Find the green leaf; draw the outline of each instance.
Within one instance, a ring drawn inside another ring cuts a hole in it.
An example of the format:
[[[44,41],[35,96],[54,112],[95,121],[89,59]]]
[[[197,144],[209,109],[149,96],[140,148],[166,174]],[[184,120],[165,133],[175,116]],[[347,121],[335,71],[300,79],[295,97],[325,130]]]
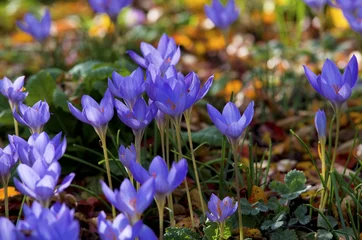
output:
[[[274,233],[271,234],[271,240],[287,240],[285,239],[292,240],[298,240],[297,234],[296,234],[295,230],[290,230],[289,229],[282,231],[278,231]]]
[[[86,77],[84,79],[84,83],[86,87],[89,91],[90,90],[95,86],[93,84],[97,81],[106,81],[108,77],[111,77],[112,73],[112,72],[116,70],[116,68],[111,66],[106,65],[102,65],[102,66],[97,67],[90,70],[86,73]]]
[[[58,88],[57,87],[53,93],[53,103],[56,108],[60,108],[64,110],[65,111],[69,111],[68,108],[67,101],[68,99],[64,92]]]
[[[321,217],[319,218],[318,219],[317,226],[320,227],[321,227],[328,230],[332,230],[334,227],[338,225],[338,221],[334,218],[331,216],[326,216],[327,221],[329,222],[327,223],[325,219]],[[329,225],[332,227],[332,229],[330,229]],[[330,225],[327,224],[330,223],[328,224]]]
[[[257,215],[260,211],[259,209],[253,208],[253,205],[249,203],[249,202],[246,198],[242,198],[241,200],[240,198],[240,203],[239,205],[242,211],[243,215]]]
[[[288,223],[288,226],[291,226],[297,223],[298,223],[298,219],[296,218],[291,218]]]
[[[329,240],[333,238],[333,234],[329,232],[326,230],[321,229],[317,231],[317,236],[318,240]]]
[[[88,71],[90,71],[93,67],[102,62],[95,60],[91,60],[86,62],[80,63],[76,65],[71,69],[70,68],[69,73],[75,77],[82,77],[86,76]]]
[[[299,205],[301,206],[298,206],[296,210],[294,211],[294,215],[295,215],[299,222],[300,223],[303,225],[305,225],[310,222],[311,218],[311,216],[307,214],[308,210],[307,207],[303,205]]]
[[[275,197],[271,197],[268,201],[267,205],[269,209],[274,210],[272,211],[277,211],[280,207],[280,205],[278,199]]]
[[[273,218],[273,224],[271,225],[271,229],[274,230],[279,228],[284,225],[285,222],[282,220],[285,218],[285,214],[283,213],[278,214],[276,217]]]
[[[205,128],[200,131],[192,133],[192,141],[198,144],[207,143],[212,146],[221,146],[222,144],[222,140],[223,136],[219,130],[214,126],[210,126]],[[186,141],[187,141],[187,132],[183,132],[182,134],[182,138]]]
[[[172,227],[168,227],[170,228],[166,228],[166,232],[164,235],[164,240],[177,240],[181,239],[196,240],[200,240],[201,238],[201,236],[197,233],[188,228],[182,228]]]
[[[207,239],[212,240],[219,240],[220,238],[220,233],[219,226],[217,223],[213,222],[207,222],[205,227],[204,228],[204,233]],[[231,226],[231,222],[229,222],[227,221],[224,228],[223,234],[223,238],[226,239],[230,238],[232,235],[232,230],[231,232],[232,227]]]
[[[29,105],[34,105],[37,101],[42,100],[46,100],[49,105],[51,105],[53,101],[53,94],[56,88],[56,83],[52,76],[49,72],[43,70],[38,73],[37,74],[30,77],[26,84],[26,89],[29,93],[29,94],[26,99],[26,103]]]

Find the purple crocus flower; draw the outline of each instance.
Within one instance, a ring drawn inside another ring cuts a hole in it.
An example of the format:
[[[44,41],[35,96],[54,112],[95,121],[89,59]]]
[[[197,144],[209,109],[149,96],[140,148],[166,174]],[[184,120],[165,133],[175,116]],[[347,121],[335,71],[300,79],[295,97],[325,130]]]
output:
[[[188,165],[186,160],[182,159],[176,163],[174,162],[169,172],[165,160],[160,157],[161,156],[156,156],[152,161],[149,167],[149,169],[147,172],[138,162],[132,162],[130,168],[131,173],[136,181],[142,184],[151,178],[155,178],[155,198],[161,200],[178,187],[186,177],[188,170]]]
[[[75,212],[74,209],[69,209],[65,204],[61,204],[57,202],[53,205],[50,209],[42,207],[38,202],[34,201],[31,207],[24,205],[24,220],[20,220],[17,226],[18,233],[26,233],[22,236],[16,239],[44,239],[61,240],[65,239],[70,240],[76,240],[79,238],[80,226],[78,221],[74,217]]]
[[[317,10],[323,9],[323,8],[328,2],[328,0],[304,0],[305,4],[306,4],[311,8]]]
[[[225,7],[224,7],[220,1],[221,0],[213,0],[211,6],[206,5],[205,8],[205,12],[208,18],[213,22],[215,26],[221,29],[225,29],[227,28],[234,22],[238,19],[239,15],[239,8],[238,10],[236,6],[234,0],[229,0]]]
[[[176,65],[180,58],[181,54],[180,47],[176,45],[176,44],[173,38],[169,37],[165,34],[163,34],[159,41],[157,49],[150,44],[142,42],[140,47],[143,57],[140,56],[133,51],[129,50],[127,52],[132,59],[140,66],[147,69],[151,63],[155,65],[157,69],[160,69],[162,73],[167,69],[169,65]]]
[[[137,192],[133,185],[129,180],[130,179],[125,179],[122,183],[119,190],[115,189],[113,192],[102,180],[101,183],[103,192],[106,197],[110,203],[114,206],[120,211],[127,215],[132,225],[136,223],[140,219],[141,215],[147,208],[152,202],[155,194],[155,184],[153,178],[151,178],[142,185]]]
[[[57,161],[62,157],[65,152],[67,144],[66,138],[62,139],[62,132],[59,133],[51,139],[49,137],[47,133],[43,132],[39,134],[35,133],[29,137],[28,141],[16,136],[9,136],[9,140],[16,150],[19,156],[20,161],[30,167],[32,167],[36,160],[42,160],[45,164],[49,165]]]
[[[24,21],[23,23],[18,21],[17,26],[23,31],[29,34],[34,38],[39,41],[43,41],[44,40],[49,36],[50,32],[51,22],[51,18],[49,10],[47,8],[44,15],[40,21],[35,18],[32,14],[28,13],[24,16]]]
[[[10,176],[11,170],[14,166],[18,160],[18,155],[16,151],[12,145],[9,145],[4,148],[5,149],[0,148],[0,179],[2,184],[7,186]]]
[[[122,145],[120,147],[118,152],[119,154],[119,159],[124,166],[128,169],[129,169],[132,162],[136,162],[136,150],[133,144],[130,144],[132,145],[128,148],[127,148]]]
[[[234,202],[230,197],[226,197],[222,200],[219,199],[216,195],[212,194],[209,202],[208,203],[209,212],[205,213],[210,221],[215,222],[222,223],[237,210],[238,206],[237,201],[235,204]]]
[[[132,3],[132,0],[89,0],[89,3],[92,9],[97,13],[104,13],[108,15],[114,21],[116,21],[118,15],[122,9],[126,7]]]
[[[101,240],[132,240],[137,238],[142,239],[157,240],[157,238],[153,231],[147,226],[143,224],[141,220],[137,221],[135,224],[131,225],[127,216],[122,213],[115,218],[112,223],[106,219],[106,214],[102,211],[99,215],[97,219],[98,230]]]
[[[123,77],[116,72],[112,72],[112,79],[114,80],[108,79],[108,85],[111,92],[114,96],[121,98],[125,101],[130,108],[134,108],[133,107],[136,101],[142,94],[145,91],[146,85],[144,78],[143,72],[141,68],[137,68],[136,70],[132,72],[130,76]]]
[[[254,113],[254,101],[250,102],[243,115],[241,115],[238,109],[233,102],[228,102],[223,109],[222,114],[210,104],[207,104],[208,113],[211,119],[220,132],[228,138],[231,144],[237,144],[239,141],[244,130],[250,123],[253,117]]]
[[[36,133],[40,134],[43,130],[44,125],[47,123],[50,118],[49,105],[44,101],[37,101],[39,102],[35,103],[33,107],[26,106],[25,104],[20,103],[19,106],[19,110],[20,114],[18,114],[15,109],[13,113],[15,119],[20,123],[29,127],[32,133]]]
[[[315,116],[315,125],[318,135],[319,139],[325,139],[326,137],[326,116],[324,111],[322,110],[318,110]]]
[[[334,2],[331,0],[329,0],[330,5],[334,7],[340,8],[343,11],[352,11],[356,9],[357,8],[362,6],[362,2],[358,0],[335,0]]]
[[[9,240],[18,240],[19,232],[18,234],[17,230],[14,225],[8,218],[4,217],[0,217],[0,239]]]
[[[362,34],[362,6],[360,6],[358,7],[352,11],[345,10],[343,11],[344,15],[348,21],[351,28],[355,31],[361,34]]]
[[[35,161],[33,167],[29,167],[28,165],[24,164],[20,164],[17,169],[18,174],[22,182],[21,182],[16,178],[14,178],[14,184],[18,190],[23,194],[33,198],[40,202],[46,208],[49,204],[52,196],[61,192],[65,190],[71,183],[71,182],[76,174],[72,173],[65,177],[61,184],[56,189],[56,185],[61,172],[61,168],[59,162],[53,162],[49,167],[40,159]]]
[[[115,106],[119,119],[126,125],[132,129],[135,135],[139,133],[143,133],[144,129],[148,126],[155,116],[157,112],[157,107],[153,102],[149,107],[143,98],[139,97],[136,101],[132,110],[120,101],[116,99],[115,102]]]
[[[18,78],[13,83],[6,77],[5,77],[1,80],[0,81],[0,93],[5,96],[8,100],[11,108],[12,110],[13,111],[17,105],[23,101],[27,97],[28,93],[29,92],[25,92],[24,83],[24,76],[22,76]]]
[[[322,69],[322,73],[318,76],[313,73],[308,67],[304,66],[305,75],[310,83],[317,92],[327,99],[333,104],[334,108],[340,107],[352,94],[352,90],[355,86],[358,78],[358,65],[357,60],[354,55],[350,60],[342,76],[338,68],[331,60],[327,59],[324,64]]]
[[[99,105],[94,99],[87,95],[83,95],[81,100],[81,104],[83,109],[81,113],[77,108],[76,108],[68,101],[68,106],[71,113],[79,120],[88,124],[92,125],[100,138],[104,138],[107,131],[108,123],[113,117],[114,113],[113,99],[109,89],[107,89],[102,100]]]

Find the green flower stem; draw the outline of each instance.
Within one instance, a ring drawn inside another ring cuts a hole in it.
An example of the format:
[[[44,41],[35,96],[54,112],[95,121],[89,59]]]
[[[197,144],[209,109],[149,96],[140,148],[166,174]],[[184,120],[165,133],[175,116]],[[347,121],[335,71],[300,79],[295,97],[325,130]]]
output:
[[[176,135],[177,142],[179,155],[178,159],[179,161],[182,157],[182,150],[180,133],[181,131],[181,125],[180,127],[181,118],[175,118],[174,120],[174,124]],[[186,177],[184,181],[185,186],[188,203],[189,207],[191,223],[192,224],[192,228],[195,228],[194,218],[191,199],[189,189]]]
[[[235,184],[237,196],[238,208],[238,216],[239,228],[240,240],[243,240],[243,229],[242,218],[242,214],[240,206],[240,189],[238,176],[239,174],[238,165],[238,159],[237,144],[232,144],[233,155],[234,159],[234,166]]]
[[[113,190],[111,175],[109,162],[107,149],[106,142],[106,138],[105,134],[101,136],[100,135],[103,151],[103,152],[105,160],[107,174],[108,182],[110,189]],[[112,215],[114,219],[116,217],[116,213],[115,208],[112,204]]]
[[[223,240],[224,239],[223,234],[224,234],[224,230],[225,222],[221,222],[219,223],[219,227],[220,235],[219,233],[220,237],[220,240]]]
[[[143,135],[143,133],[141,132],[134,132],[135,138],[135,143],[136,155],[136,159],[137,163],[141,164],[141,143]],[[140,187],[140,183],[137,182],[137,191]]]
[[[27,197],[28,196],[24,195],[21,203],[18,215],[17,222],[18,223],[19,222],[23,211],[23,207],[25,203],[26,200],[28,203]]]
[[[326,165],[325,150],[326,140],[324,137],[320,142],[320,154],[322,166],[322,174],[321,176],[324,182],[326,179]],[[321,199],[320,203],[319,210],[323,212],[325,207],[324,199],[325,195],[326,189],[323,189],[321,192]]]
[[[8,181],[5,181],[3,185],[4,189],[4,198],[5,210],[5,214],[6,218],[9,218],[9,206],[8,191]]]
[[[165,131],[166,139],[165,147],[166,151],[165,153],[166,157],[166,161],[168,168],[169,169],[170,169],[169,156],[169,133],[170,121],[168,117],[166,115],[166,120],[165,127],[166,125]],[[167,197],[168,204],[168,208],[172,211],[169,212],[170,222],[171,227],[175,227],[174,210],[173,202],[172,191]]]
[[[164,226],[163,227],[164,219],[164,211],[165,201],[165,197],[163,197],[159,198],[155,197],[156,204],[158,209],[159,219],[159,240],[163,240],[163,236]]]
[[[13,117],[13,121],[14,125],[15,133],[16,136],[19,136],[19,131],[18,124],[17,120]],[[17,105],[16,104],[12,104],[10,100],[9,103],[9,104],[12,112],[16,111],[17,107]]]
[[[187,127],[188,137],[190,148],[191,155],[193,164],[193,168],[195,173],[196,182],[198,190],[201,205],[202,213],[204,216],[205,214],[205,206],[204,201],[202,196],[202,192],[200,184],[198,172],[196,163],[193,145],[191,133],[191,111],[187,110],[184,115]]]

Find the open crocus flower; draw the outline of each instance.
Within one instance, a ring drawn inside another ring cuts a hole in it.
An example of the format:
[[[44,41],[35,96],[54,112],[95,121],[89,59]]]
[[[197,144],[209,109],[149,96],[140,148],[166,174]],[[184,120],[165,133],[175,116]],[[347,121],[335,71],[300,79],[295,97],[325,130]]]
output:
[[[238,206],[237,201],[235,204],[234,202],[230,197],[226,197],[221,201],[216,195],[212,194],[209,202],[208,203],[208,207],[210,212],[207,212],[206,214],[209,220],[213,222],[219,222],[219,223],[223,222],[229,217],[237,210]]]
[[[153,240],[157,240],[157,238],[153,231],[147,226],[143,224],[141,220],[132,225],[131,225],[127,216],[122,213],[115,218],[112,223],[106,219],[106,214],[102,211],[97,218],[98,232],[102,240],[134,240],[137,236],[140,240],[145,239]]]
[[[133,51],[129,50],[127,52],[132,59],[140,66],[147,69],[151,63],[155,65],[157,69],[159,69],[163,72],[171,65],[176,65],[180,58],[181,54],[180,47],[176,45],[176,44],[173,38],[169,37],[165,34],[163,34],[160,39],[158,44],[157,49],[150,44],[142,42],[140,47],[143,57],[140,56]]]
[[[122,122],[133,130],[134,134],[140,133],[142,134],[144,130],[151,122],[154,118],[157,112],[157,107],[153,102],[149,107],[143,98],[139,97],[136,101],[132,110],[120,101],[116,99],[115,102],[115,106],[119,118]]]
[[[324,8],[324,7],[328,2],[328,0],[304,0],[305,4],[307,4],[309,7],[318,11]]]
[[[352,90],[355,86],[358,78],[358,65],[357,60],[354,55],[350,60],[344,71],[343,76],[340,72],[338,68],[331,60],[327,59],[324,64],[322,69],[322,73],[318,76],[311,71],[308,67],[304,66],[305,75],[310,83],[316,91],[331,102],[335,109],[341,106],[352,94]]]
[[[49,137],[47,133],[43,132],[39,134],[35,133],[29,137],[28,141],[16,136],[9,136],[9,140],[16,150],[19,156],[20,161],[28,166],[32,167],[36,160],[41,160],[49,166],[52,163],[58,161],[62,157],[65,152],[67,144],[66,138],[62,139],[62,132],[59,133],[51,139]]]
[[[145,90],[146,86],[142,69],[138,68],[128,76],[124,77],[116,72],[112,72],[112,80],[108,78],[108,86],[112,94],[117,97],[122,98],[127,104],[132,109],[136,101],[142,94]]]
[[[0,239],[9,240],[18,240],[20,235],[14,225],[8,218],[4,217],[0,217]]]
[[[226,136],[232,145],[237,144],[239,141],[245,128],[249,125],[252,120],[254,113],[254,101],[250,102],[242,116],[239,110],[233,102],[228,102],[223,109],[222,114],[210,104],[207,104],[208,113],[211,119],[220,132]]]
[[[351,28],[355,31],[360,34],[362,34],[362,6],[360,6],[350,11],[346,10],[342,11],[344,15],[348,21]]]
[[[155,178],[155,185],[156,199],[160,199],[165,197],[179,186],[185,178],[188,171],[188,165],[186,160],[182,159],[177,163],[174,162],[169,172],[165,160],[160,157],[161,156],[156,156],[152,161],[147,172],[140,164],[136,162],[132,162],[130,168],[135,180],[140,183],[143,184],[151,178]]]
[[[5,96],[8,100],[10,104],[11,110],[13,111],[17,105],[23,101],[27,97],[28,93],[29,92],[25,92],[24,83],[24,76],[22,76],[18,78],[13,83],[6,77],[5,77],[1,80],[0,81],[0,93]]]
[[[17,26],[23,31],[27,33],[37,40],[39,41],[43,41],[44,40],[49,36],[50,32],[51,22],[51,18],[49,10],[47,8],[44,15],[40,21],[37,19],[31,14],[27,13],[24,17],[24,22],[17,22]]]
[[[17,225],[17,229],[21,237],[16,239],[40,239],[63,240],[77,240],[79,236],[80,228],[79,222],[74,218],[74,209],[69,209],[65,204],[55,203],[50,209],[42,207],[38,202],[34,201],[31,207],[24,205],[24,220],[20,220]]]
[[[71,113],[79,120],[85,123],[92,125],[97,133],[101,137],[99,138],[105,137],[106,131],[107,133],[108,122],[112,119],[114,114],[113,99],[109,89],[107,89],[102,100],[99,105],[94,99],[87,95],[83,95],[81,101],[82,109],[82,113],[69,102],[68,101],[68,106]]]
[[[23,194],[33,198],[40,202],[44,207],[48,207],[48,206],[53,195],[61,192],[65,190],[71,183],[75,175],[76,174],[72,173],[65,177],[62,183],[56,188],[57,183],[61,172],[61,168],[59,162],[53,162],[48,168],[46,163],[45,163],[40,159],[35,162],[32,168],[25,164],[20,164],[17,169],[18,174],[22,182],[21,182],[16,178],[14,178],[14,184],[19,192],[20,191]]]
[[[4,148],[5,149],[0,148],[0,180],[2,184],[7,186],[10,176],[11,170],[14,166],[18,160],[18,155],[16,151],[12,145],[9,145]]]
[[[132,162],[136,162],[136,150],[133,144],[130,144],[132,145],[128,148],[127,148],[122,145],[120,147],[118,152],[119,154],[119,159],[124,166],[129,169]]]
[[[33,107],[26,106],[25,104],[20,103],[19,106],[19,110],[20,114],[18,114],[15,109],[13,113],[15,119],[20,123],[30,128],[31,132],[40,134],[42,131],[44,126],[48,121],[50,118],[49,105],[44,101],[37,101],[39,102],[35,103]]]
[[[211,6],[205,6],[205,12],[208,18],[213,22],[215,26],[221,29],[225,29],[227,28],[234,22],[238,19],[239,15],[239,11],[236,6],[234,0],[229,0],[225,7],[224,7],[220,1],[221,0],[213,0]]]
[[[121,10],[126,7],[132,3],[132,0],[89,0],[89,3],[92,9],[97,13],[104,13],[108,15],[114,22],[117,20],[117,17]]]
[[[133,185],[129,180],[130,179],[125,179],[122,183],[119,190],[115,189],[113,192],[102,180],[101,183],[103,192],[106,197],[110,203],[114,206],[120,211],[127,215],[132,225],[136,223],[140,218],[142,214],[152,202],[155,194],[155,184],[153,178],[151,178],[142,185],[137,192]]]
[[[362,2],[358,0],[336,0],[334,1],[332,0],[327,1],[334,7],[340,8],[343,11],[352,11],[356,9],[357,8],[362,6]]]

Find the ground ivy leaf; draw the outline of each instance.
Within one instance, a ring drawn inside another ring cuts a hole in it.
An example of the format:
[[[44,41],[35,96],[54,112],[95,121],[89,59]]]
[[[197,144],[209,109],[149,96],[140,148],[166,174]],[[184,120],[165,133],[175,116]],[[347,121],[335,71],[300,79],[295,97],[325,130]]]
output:
[[[317,231],[317,236],[318,240],[329,240],[333,238],[333,234],[329,232],[326,230],[321,229]]]
[[[307,224],[311,219],[310,215],[307,214],[308,209],[307,208],[307,207],[303,205],[299,205],[301,206],[298,206],[296,210],[295,209],[294,213],[299,222],[303,225]]]
[[[194,240],[200,240],[201,238],[201,236],[197,233],[188,228],[182,228],[172,227],[168,227],[170,228],[166,228],[166,232],[164,235],[164,239],[167,240],[177,240],[181,239]]]

